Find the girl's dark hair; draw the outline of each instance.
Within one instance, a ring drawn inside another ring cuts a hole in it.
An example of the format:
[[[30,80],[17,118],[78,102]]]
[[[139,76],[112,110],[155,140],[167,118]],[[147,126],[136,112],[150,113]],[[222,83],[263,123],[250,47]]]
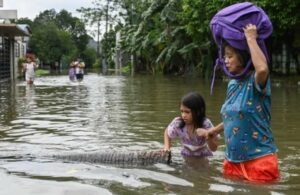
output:
[[[191,92],[182,97],[181,102],[181,104],[185,106],[190,109],[191,109],[193,122],[194,122],[194,127],[197,128],[201,128],[203,127],[203,123],[206,116],[206,107],[204,99],[199,93],[195,92]],[[180,125],[180,128],[183,128],[185,124],[183,120],[182,121]]]

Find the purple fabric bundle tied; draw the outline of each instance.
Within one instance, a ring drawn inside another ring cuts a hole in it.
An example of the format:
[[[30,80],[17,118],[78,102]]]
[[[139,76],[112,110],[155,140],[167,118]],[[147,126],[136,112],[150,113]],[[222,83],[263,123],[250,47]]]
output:
[[[215,71],[220,64],[225,74],[231,78],[238,79],[244,76],[244,75],[252,64],[251,58],[247,63],[246,67],[242,73],[235,75],[231,74],[227,69],[225,63],[222,52],[222,43],[224,40],[233,47],[240,50],[244,50],[249,51],[243,29],[247,24],[252,24],[256,25],[257,29],[258,37],[258,43],[263,52],[268,60],[269,60],[264,41],[266,39],[270,36],[273,30],[272,24],[269,18],[264,11],[260,8],[249,2],[245,2],[241,3],[237,3],[224,8],[217,13],[212,19],[210,23],[210,27],[214,40],[218,47],[218,56],[214,69],[213,78],[211,86],[211,93],[213,87],[215,76]]]

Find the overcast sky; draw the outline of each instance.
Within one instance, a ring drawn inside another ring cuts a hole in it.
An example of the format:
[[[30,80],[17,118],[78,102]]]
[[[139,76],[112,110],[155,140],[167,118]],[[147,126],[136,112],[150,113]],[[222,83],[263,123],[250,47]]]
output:
[[[84,7],[93,7],[93,3],[91,3],[95,0],[2,0],[3,2],[3,6],[0,10],[17,10],[17,17],[20,18],[28,18],[32,20],[38,15],[46,10],[55,9],[57,13],[64,9],[71,13],[73,17],[80,17],[80,14],[75,10]],[[95,33],[95,27],[93,27],[87,26],[88,34],[95,38],[96,34]]]
[[[79,16],[76,10],[82,7],[91,7],[93,6],[92,2],[94,1],[92,0],[3,0],[3,8],[0,8],[0,10],[6,10],[4,9],[10,10],[12,9],[17,10],[18,16],[18,18],[24,18],[26,17],[32,20],[41,12],[46,11],[44,10],[55,9],[57,13],[58,12],[59,12],[63,9],[67,10],[67,11],[72,13],[72,16]]]

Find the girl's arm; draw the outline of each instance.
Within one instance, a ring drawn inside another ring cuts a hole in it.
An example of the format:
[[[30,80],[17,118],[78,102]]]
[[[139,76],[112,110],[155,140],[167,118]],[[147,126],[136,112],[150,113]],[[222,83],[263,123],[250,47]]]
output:
[[[164,150],[169,151],[170,151],[171,145],[171,140],[168,135],[167,133],[167,129],[165,129],[164,136]]]
[[[222,133],[224,129],[223,122],[222,122],[216,126],[212,127],[207,130],[208,129],[198,128],[197,127],[196,132],[198,136],[203,137],[206,139],[208,139],[214,137],[218,134]]]
[[[38,64],[35,62],[33,62],[34,68],[35,69],[39,68],[38,67]]]
[[[26,65],[27,67],[26,63],[23,63],[22,66],[22,72],[26,72]]]
[[[217,142],[216,137],[210,137],[207,139],[207,143],[211,151],[216,151],[218,147],[218,143]]]
[[[196,132],[198,136],[204,137],[207,141],[208,147],[209,145],[210,150],[215,151],[217,150],[218,144],[216,138],[217,135],[223,132],[224,128],[223,123],[218,124],[218,125],[207,130],[207,129],[200,128],[196,129]]]
[[[207,133],[207,138],[210,137],[211,137],[218,134],[222,133],[224,130],[224,126],[222,121],[221,123],[220,123],[216,126],[209,129]]]
[[[34,62],[34,67],[37,68],[38,68],[39,64],[36,62]]]

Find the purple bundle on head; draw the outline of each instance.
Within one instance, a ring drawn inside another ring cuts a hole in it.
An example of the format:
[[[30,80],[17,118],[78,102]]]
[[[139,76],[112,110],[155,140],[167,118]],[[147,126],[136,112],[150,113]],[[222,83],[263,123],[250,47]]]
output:
[[[215,68],[216,69],[219,64],[227,76],[231,78],[239,78],[243,76],[248,70],[252,63],[250,58],[243,72],[237,75],[231,75],[226,68],[222,52],[222,42],[226,41],[229,44],[236,49],[248,51],[248,46],[245,37],[243,29],[247,24],[251,24],[256,25],[257,29],[258,37],[258,43],[265,55],[268,61],[268,56],[265,45],[264,40],[270,36],[273,30],[272,24],[269,18],[264,11],[260,8],[249,2],[245,2],[241,3],[237,3],[224,8],[217,13],[212,19],[210,23],[210,27],[214,40],[218,47],[218,57],[216,61]],[[215,75],[213,78],[213,85]]]

